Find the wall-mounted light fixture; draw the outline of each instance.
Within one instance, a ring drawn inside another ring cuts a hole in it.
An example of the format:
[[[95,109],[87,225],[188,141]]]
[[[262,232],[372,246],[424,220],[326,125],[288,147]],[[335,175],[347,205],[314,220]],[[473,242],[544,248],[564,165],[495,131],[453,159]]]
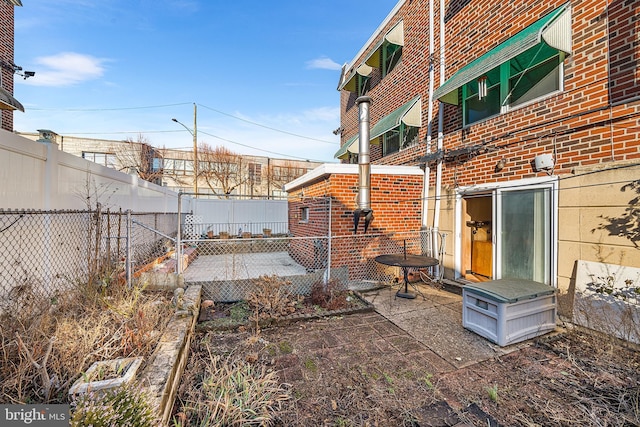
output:
[[[554,164],[554,160],[552,154],[542,154],[534,157],[534,164],[535,170],[539,172],[544,171],[548,172],[553,170]]]
[[[504,159],[500,159],[496,164],[494,170],[495,173],[497,173],[504,169],[504,168],[506,165],[506,160]]]

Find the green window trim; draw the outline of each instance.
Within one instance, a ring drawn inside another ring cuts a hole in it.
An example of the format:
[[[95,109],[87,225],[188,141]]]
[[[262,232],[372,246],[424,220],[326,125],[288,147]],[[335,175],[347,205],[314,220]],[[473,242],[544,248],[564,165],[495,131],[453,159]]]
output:
[[[566,54],[542,43],[532,48],[499,65],[482,76],[464,84],[461,89],[463,116],[463,125],[466,126],[507,112],[552,95],[563,90],[563,64]],[[480,99],[478,86],[483,78],[486,82],[486,95]]]
[[[383,78],[387,76],[396,66],[400,61],[402,55],[403,45],[398,45],[384,41],[382,48],[381,62],[380,67]]]
[[[358,96],[360,96],[364,95],[369,91],[370,87],[370,76],[364,76],[357,74],[357,80],[356,84],[357,92],[356,92]]]
[[[514,35],[504,42],[469,63],[457,71],[440,86],[434,92],[433,96],[442,102],[458,106],[461,98],[460,94],[464,85],[477,79],[498,66],[542,44],[546,45],[569,56],[572,50],[571,9],[570,3],[566,3]]]
[[[419,128],[401,123],[399,126],[386,132],[378,138],[382,145],[382,153],[383,157],[394,153],[399,152],[416,144],[418,140],[418,134]]]
[[[343,66],[338,86],[338,90],[344,90],[361,94],[366,93],[368,87],[364,88],[365,92],[360,91],[361,87],[357,75],[369,77],[372,68],[376,68],[380,69],[382,79],[392,71],[399,62],[402,55],[402,48],[404,44],[404,22],[401,20],[396,23],[372,49],[362,62],[357,67],[347,68],[347,65]],[[348,68],[352,70],[347,74]]]

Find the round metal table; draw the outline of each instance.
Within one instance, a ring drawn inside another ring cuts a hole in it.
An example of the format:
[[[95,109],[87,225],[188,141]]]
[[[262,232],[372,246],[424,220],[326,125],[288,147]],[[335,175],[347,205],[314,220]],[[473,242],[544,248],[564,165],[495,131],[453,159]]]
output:
[[[396,294],[397,297],[412,299],[416,297],[416,295],[408,292],[408,273],[410,268],[423,268],[432,267],[438,265],[439,263],[437,259],[432,257],[417,255],[395,254],[390,254],[386,255],[380,255],[375,258],[376,262],[384,265],[391,266],[402,267],[404,278],[404,292],[400,292],[400,289]]]

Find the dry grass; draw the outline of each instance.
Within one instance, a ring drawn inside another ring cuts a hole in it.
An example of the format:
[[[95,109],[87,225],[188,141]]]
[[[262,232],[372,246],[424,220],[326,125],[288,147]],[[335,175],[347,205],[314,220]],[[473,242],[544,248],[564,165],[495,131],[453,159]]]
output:
[[[173,425],[177,427],[190,425],[207,426],[248,426],[255,425],[266,426],[273,425],[275,413],[282,403],[290,399],[289,393],[284,386],[280,384],[276,373],[263,366],[254,365],[230,356],[224,359],[220,356],[213,354],[208,343],[205,342],[203,352],[193,354],[187,377],[182,380],[180,410],[174,417]]]
[[[0,403],[34,403],[55,402],[64,403],[68,401],[67,392],[73,381],[95,361],[122,357],[145,356],[152,352],[172,309],[169,299],[164,295],[146,293],[140,288],[112,284],[106,288],[75,287],[61,293],[53,300],[31,293],[22,299],[30,303],[21,305],[22,309],[5,311],[0,316],[0,356],[2,361],[0,369]]]

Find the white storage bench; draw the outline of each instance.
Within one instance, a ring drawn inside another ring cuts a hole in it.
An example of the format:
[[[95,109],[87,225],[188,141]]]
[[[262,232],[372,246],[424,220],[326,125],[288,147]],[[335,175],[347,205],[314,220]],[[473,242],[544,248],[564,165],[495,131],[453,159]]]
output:
[[[463,302],[463,311],[462,318],[464,327],[501,346],[505,346],[548,333],[556,328],[556,293],[553,287],[538,282],[516,279],[501,279],[463,286],[462,294]]]

